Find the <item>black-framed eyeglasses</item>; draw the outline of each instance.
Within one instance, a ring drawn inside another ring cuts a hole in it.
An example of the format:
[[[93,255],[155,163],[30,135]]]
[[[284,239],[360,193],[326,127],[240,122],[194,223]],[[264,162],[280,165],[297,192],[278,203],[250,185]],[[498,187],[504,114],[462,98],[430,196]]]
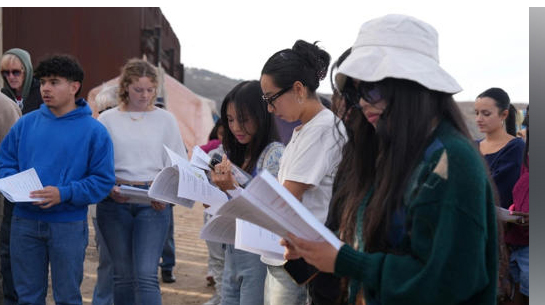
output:
[[[3,77],[7,77],[11,74],[16,77],[20,76],[22,74],[22,70],[18,69],[13,69],[15,70],[2,70],[0,71]]]
[[[291,89],[292,89],[293,85],[288,87],[287,87],[270,96],[262,95],[262,100],[272,107],[274,107],[274,106],[273,102],[282,95]]]
[[[357,86],[356,90],[358,95],[365,100],[365,102],[369,103],[370,104],[375,104],[382,100],[382,96],[378,87],[375,83],[360,82]]]

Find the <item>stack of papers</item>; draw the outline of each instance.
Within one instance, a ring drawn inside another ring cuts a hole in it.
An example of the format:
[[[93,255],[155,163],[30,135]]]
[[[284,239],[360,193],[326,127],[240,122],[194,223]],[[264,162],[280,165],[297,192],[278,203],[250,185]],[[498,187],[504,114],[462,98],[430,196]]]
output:
[[[164,146],[171,160],[172,166],[166,167],[157,174],[148,192],[149,197],[159,201],[176,204],[192,208],[194,200],[210,205],[215,205],[225,203],[228,199],[226,194],[216,187],[210,184],[205,172],[201,169],[191,165],[187,160],[173,152],[168,147]]]
[[[341,246],[341,241],[305,207],[267,171],[264,170],[250,182],[247,187],[226,203],[217,207],[211,207],[207,212],[216,216],[204,226],[201,232],[201,238],[235,244],[236,248],[273,258],[281,258],[284,250],[279,244],[280,237],[287,238],[287,232],[291,233],[301,238],[312,241],[326,241],[337,249]],[[247,224],[239,220],[244,220]]]
[[[12,202],[32,202],[41,201],[41,198],[30,198],[30,192],[43,189],[43,186],[34,168],[29,169],[24,171],[5,178],[0,179],[0,190],[6,199]]]
[[[193,166],[207,171],[211,169],[211,157],[207,154],[198,146],[194,146],[190,163]],[[238,184],[244,187],[248,183],[249,183],[252,178],[252,176],[244,171],[239,167],[231,163],[232,169],[232,173],[234,177]],[[222,157],[218,155],[220,162]]]

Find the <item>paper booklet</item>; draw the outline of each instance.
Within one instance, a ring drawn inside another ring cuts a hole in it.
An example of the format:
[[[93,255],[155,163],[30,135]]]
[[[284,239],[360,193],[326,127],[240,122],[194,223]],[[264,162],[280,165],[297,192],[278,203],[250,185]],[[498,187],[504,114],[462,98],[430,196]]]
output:
[[[195,145],[192,151],[192,155],[190,160],[190,164],[195,167],[199,168],[206,171],[210,170],[210,166],[209,166],[211,159],[212,158],[197,145]]]
[[[167,202],[151,198],[148,195],[148,190],[130,186],[126,185],[119,185],[119,192],[122,196],[129,197],[128,203],[140,204],[144,204],[151,205],[151,201],[155,201],[166,204],[170,204]],[[179,203],[189,208],[192,208],[193,204],[190,200],[187,203],[183,202]]]
[[[234,244],[236,249],[244,250],[256,254],[262,255],[268,258],[271,258],[283,261],[284,247],[280,245],[280,237],[272,232],[252,223],[240,219],[236,219],[236,231]]]
[[[180,156],[165,146],[164,147],[171,161],[172,166],[166,167],[159,172],[154,179],[148,191],[148,197],[164,202],[176,204],[192,208],[194,201],[198,201],[213,206],[224,203],[228,200],[227,195],[216,187],[210,184],[206,176],[205,172],[201,169],[190,165],[189,161]]]
[[[340,240],[323,224],[267,171],[264,170],[252,180],[245,189],[226,203],[217,208],[210,208],[210,212],[217,216],[232,218],[230,226],[224,226],[225,231],[215,230],[204,227],[207,233],[223,234],[232,236],[233,232],[224,232],[232,229],[232,221],[237,218],[248,222],[272,232],[278,236],[263,235],[268,233],[258,228],[241,224],[235,228],[235,237],[239,237],[239,246],[250,252],[271,256],[272,253],[280,254],[280,249],[273,245],[282,237],[287,237],[288,232],[306,240],[317,241],[326,241],[337,249],[341,246]],[[258,241],[256,236],[268,236]],[[238,229],[243,228],[242,234]]]
[[[507,209],[497,206],[496,207],[496,211],[498,219],[502,220],[500,221],[508,222],[517,223],[519,219],[523,217],[524,216],[517,215],[513,215],[510,213],[512,212]]]
[[[32,202],[41,201],[41,198],[30,198],[30,192],[43,189],[43,186],[34,168],[29,169],[24,171],[4,178],[0,179],[0,190],[3,195],[7,199],[12,202]]]
[[[201,230],[200,234],[200,238],[209,241],[227,244],[234,244],[235,240],[236,222],[235,218],[219,215],[215,215],[208,219]]]
[[[221,215],[215,215],[208,220],[203,227],[200,233],[200,238],[205,240],[227,244],[232,244],[238,249],[272,258],[279,260],[284,260],[283,256],[284,248],[279,244],[280,240],[279,236],[263,228],[244,220]],[[207,213],[211,210],[205,210]]]
[[[192,166],[208,171],[211,170],[211,162],[212,158],[207,154],[199,147],[199,146],[195,145],[192,151],[192,156],[190,162]],[[252,178],[252,176],[244,171],[239,167],[231,163],[232,169],[232,173],[235,179],[240,185],[244,187]],[[221,161],[222,155],[218,157],[219,161]]]

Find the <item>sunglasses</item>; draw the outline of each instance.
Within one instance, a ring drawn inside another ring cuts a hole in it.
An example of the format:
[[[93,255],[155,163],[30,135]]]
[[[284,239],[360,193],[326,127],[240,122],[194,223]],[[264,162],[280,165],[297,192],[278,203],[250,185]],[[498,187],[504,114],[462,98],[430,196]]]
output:
[[[372,83],[360,82],[357,87],[356,90],[359,97],[363,98],[367,103],[371,104],[375,104],[382,100],[382,96],[378,87],[375,83]]]
[[[282,89],[276,93],[270,96],[262,95],[262,100],[269,105],[274,108],[274,106],[273,102],[282,95],[291,89],[292,89],[293,85],[286,88]]]
[[[14,69],[16,70],[1,70],[1,72],[2,76],[7,77],[11,74],[16,77],[17,77],[21,75],[23,71],[18,69]]]

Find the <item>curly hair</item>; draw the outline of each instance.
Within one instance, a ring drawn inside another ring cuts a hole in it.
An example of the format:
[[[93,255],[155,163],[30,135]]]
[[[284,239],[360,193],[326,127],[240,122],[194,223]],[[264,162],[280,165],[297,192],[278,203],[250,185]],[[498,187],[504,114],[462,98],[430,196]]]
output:
[[[119,85],[118,96],[120,104],[127,105],[129,101],[128,98],[129,98],[128,87],[132,83],[139,78],[144,77],[148,77],[153,84],[157,87],[158,83],[158,78],[157,69],[153,65],[146,61],[141,59],[134,58],[129,60],[121,69],[121,76],[119,80]],[[155,95],[151,100],[151,101],[155,101]]]
[[[78,96],[81,91],[82,87],[82,83],[84,78],[84,74],[83,70],[81,66],[75,58],[69,55],[54,55],[42,61],[38,65],[38,66],[34,72],[34,77],[38,79],[45,77],[53,76],[57,76],[65,78],[70,81],[79,82],[81,87],[79,89],[74,96]]]

